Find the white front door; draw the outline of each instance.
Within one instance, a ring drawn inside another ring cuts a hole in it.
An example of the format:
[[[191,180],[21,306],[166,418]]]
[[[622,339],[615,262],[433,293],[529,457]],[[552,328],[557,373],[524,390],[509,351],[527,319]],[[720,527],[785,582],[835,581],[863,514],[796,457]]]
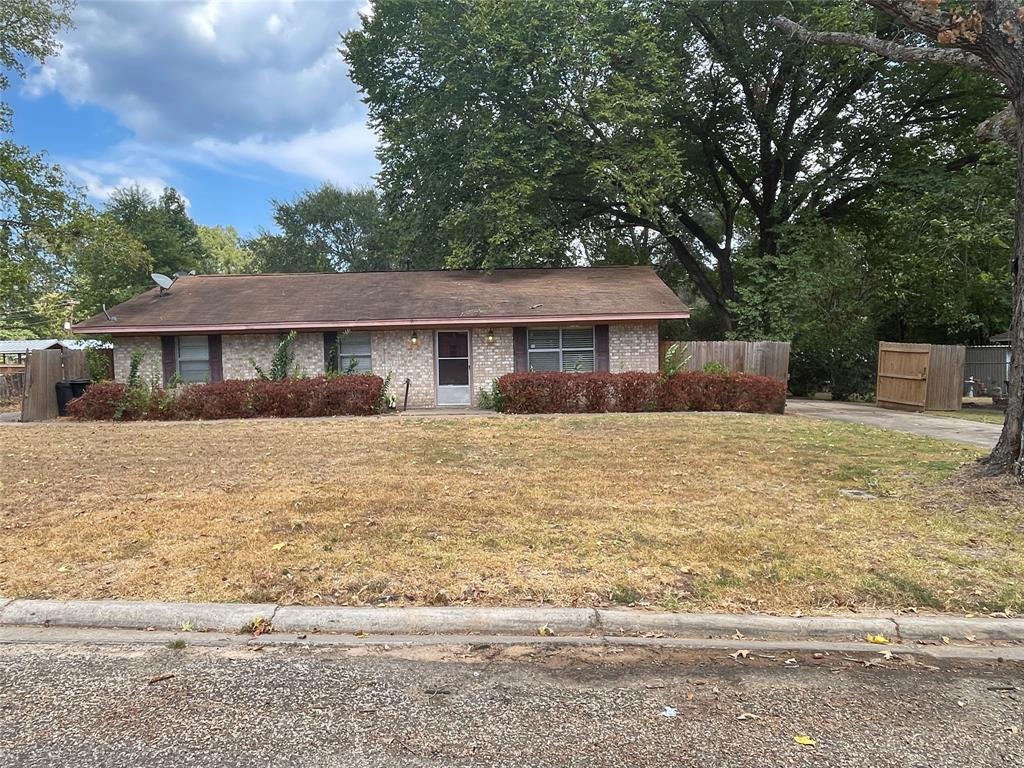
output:
[[[470,336],[468,331],[438,331],[435,335],[435,358],[437,389],[437,406],[465,406],[471,404],[470,377]]]

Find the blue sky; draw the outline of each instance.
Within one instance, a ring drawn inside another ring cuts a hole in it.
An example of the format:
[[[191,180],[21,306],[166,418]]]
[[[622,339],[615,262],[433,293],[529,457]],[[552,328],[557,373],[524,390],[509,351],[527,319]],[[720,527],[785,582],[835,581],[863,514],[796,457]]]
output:
[[[188,200],[192,216],[202,225],[232,224],[245,236],[272,225],[270,199],[288,199],[325,181],[351,187],[370,183],[377,168],[374,135],[366,125],[364,108],[338,51],[339,33],[358,25],[367,0],[237,0],[233,2],[188,2],[157,0],[80,0],[74,14],[76,28],[61,35],[63,50],[7,94],[14,109],[15,138],[60,164],[96,205],[101,205],[114,188],[135,184],[157,193],[166,185],[175,186]]]

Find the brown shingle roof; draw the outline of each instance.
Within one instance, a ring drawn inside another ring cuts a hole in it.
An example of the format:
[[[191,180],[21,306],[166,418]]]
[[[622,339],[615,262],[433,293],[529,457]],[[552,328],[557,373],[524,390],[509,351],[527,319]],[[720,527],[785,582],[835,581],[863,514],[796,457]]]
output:
[[[322,330],[351,327],[471,326],[527,323],[687,318],[688,310],[650,267],[606,267],[594,268],[496,270],[492,273],[454,270],[357,273],[318,273],[186,276],[178,279],[166,296],[159,296],[156,288],[108,310],[113,322],[101,314],[74,326],[78,333],[155,333],[232,332],[293,329]]]

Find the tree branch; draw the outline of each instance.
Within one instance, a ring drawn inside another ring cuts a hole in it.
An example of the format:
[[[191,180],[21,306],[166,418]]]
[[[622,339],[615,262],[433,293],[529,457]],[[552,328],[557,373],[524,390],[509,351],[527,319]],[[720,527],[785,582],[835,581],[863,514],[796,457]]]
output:
[[[988,74],[995,74],[994,70],[978,56],[962,50],[930,47],[914,47],[883,40],[872,35],[842,32],[826,32],[812,31],[785,17],[780,16],[773,19],[773,25],[790,39],[805,44],[855,47],[893,61],[907,63],[919,63],[948,66],[957,66]]]

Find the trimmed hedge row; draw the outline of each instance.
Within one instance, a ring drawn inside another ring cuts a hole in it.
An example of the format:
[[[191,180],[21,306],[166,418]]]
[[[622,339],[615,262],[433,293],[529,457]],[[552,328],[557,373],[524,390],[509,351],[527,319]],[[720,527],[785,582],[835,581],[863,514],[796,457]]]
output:
[[[307,417],[349,415],[369,415],[379,411],[384,382],[379,376],[353,375],[276,381],[258,380],[231,380],[172,389],[157,388],[140,390],[128,390],[124,384],[111,382],[98,383],[89,387],[83,396],[72,400],[68,407],[68,416],[81,420],[205,420],[268,417]]]
[[[499,378],[498,387],[504,399],[504,410],[511,413],[636,412],[641,411],[736,411],[756,413],[783,413],[785,406],[786,387],[784,383],[768,377],[734,373],[714,374],[684,371],[669,377],[651,373],[509,373]]]

